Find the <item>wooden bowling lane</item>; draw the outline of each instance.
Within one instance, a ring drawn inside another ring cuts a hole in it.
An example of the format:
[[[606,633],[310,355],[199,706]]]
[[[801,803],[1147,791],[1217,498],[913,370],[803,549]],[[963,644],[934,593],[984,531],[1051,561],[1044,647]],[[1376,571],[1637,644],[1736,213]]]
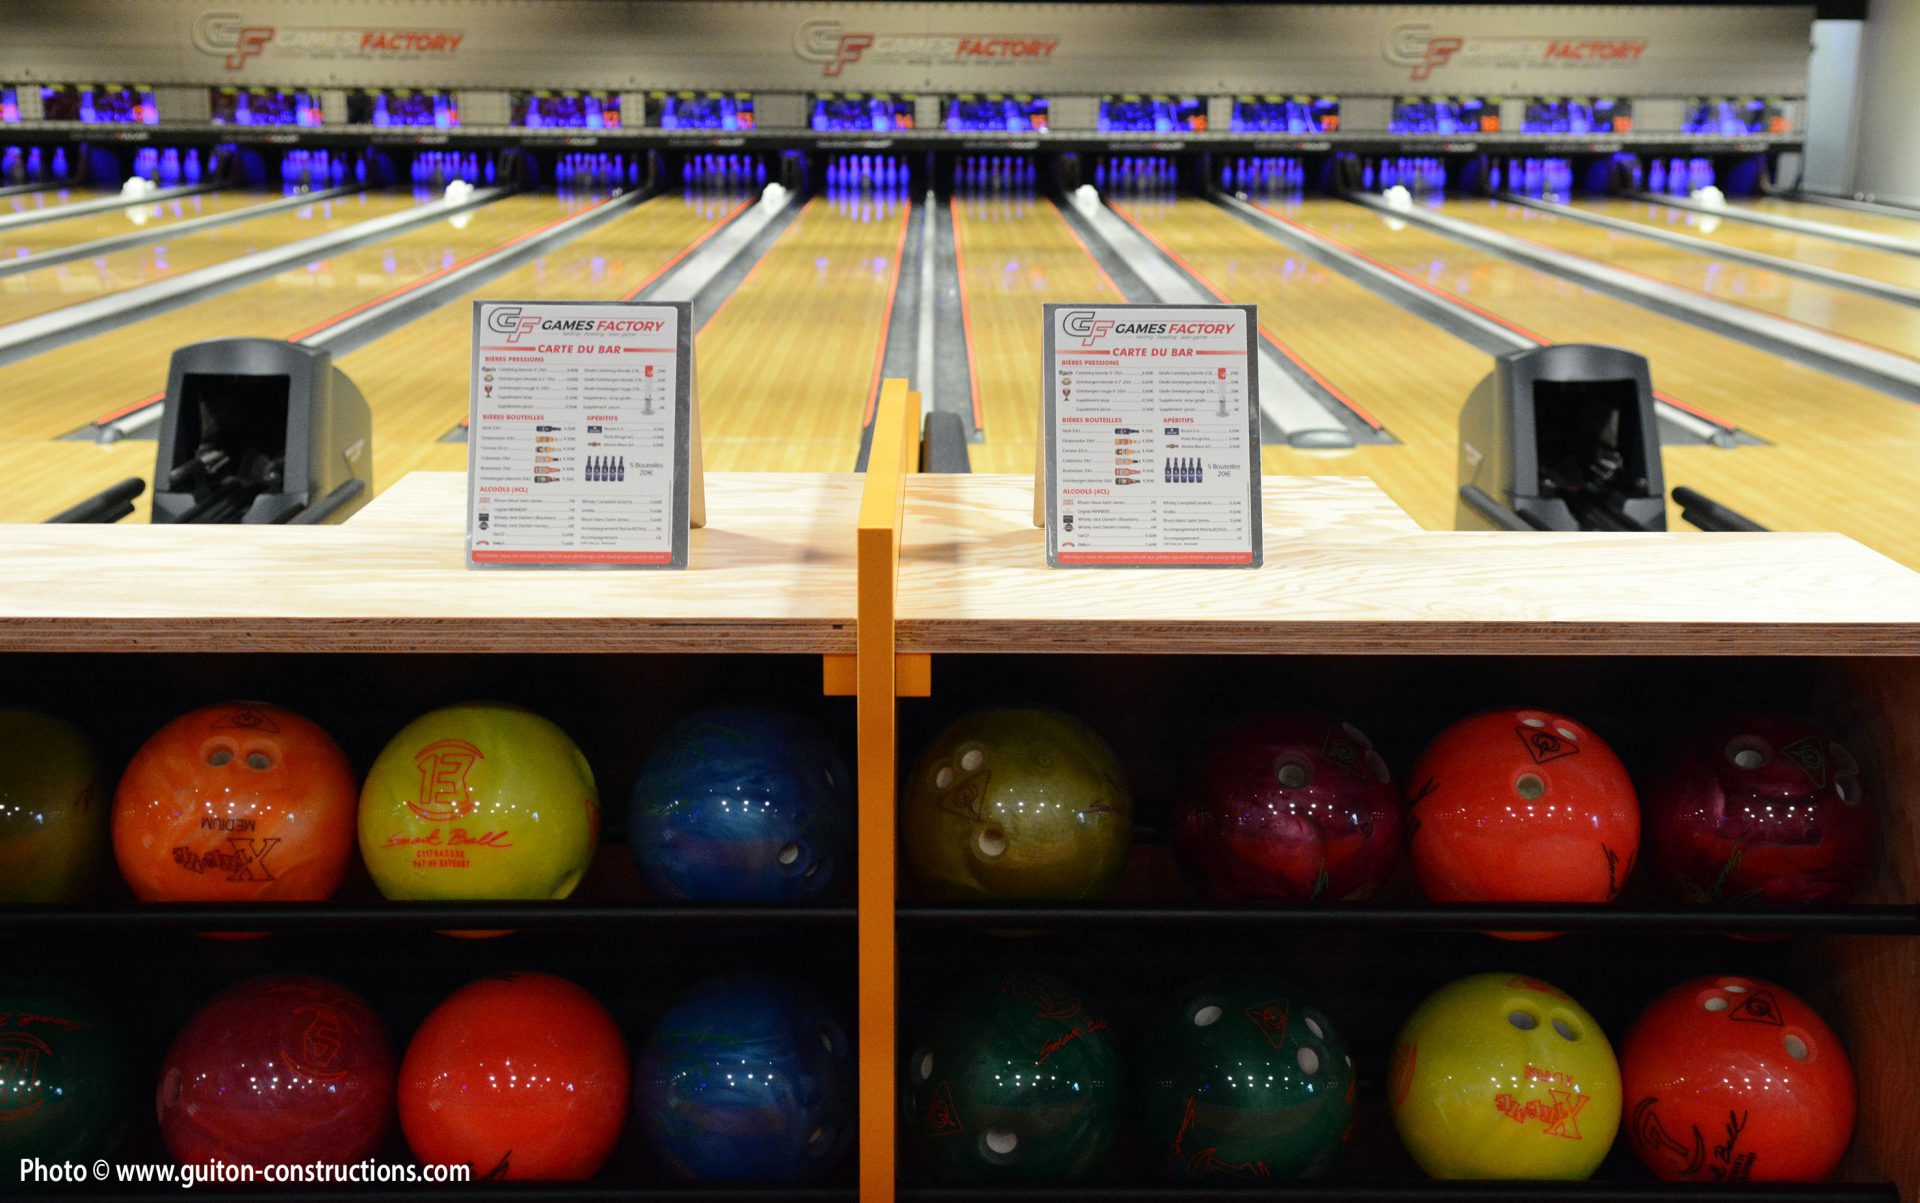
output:
[[[1909,486],[1920,447],[1920,408],[1455,241],[1412,223],[1389,224],[1382,213],[1343,201],[1310,198],[1292,213],[1296,219],[1369,257],[1406,271],[1513,324],[1557,342],[1592,342],[1626,348],[1648,357],[1655,387],[1679,400],[1700,406],[1771,442],[1778,454],[1760,457],[1773,471],[1721,467],[1719,461],[1689,454],[1686,458],[1715,466],[1714,480],[1728,483],[1719,494],[1709,482],[1697,485],[1720,501],[1785,530],[1840,530],[1914,567],[1920,565],[1920,489]],[[1399,354],[1391,344],[1379,343],[1370,352],[1383,358]],[[1880,511],[1892,506],[1904,520],[1888,524]],[[1761,449],[1712,452],[1733,460]],[[1703,473],[1691,479],[1675,472],[1673,484],[1707,480]],[[1831,473],[1852,488],[1826,488]]]
[[[1448,214],[1523,239],[1600,262],[1711,297],[1907,355],[1920,354],[1920,308],[1737,261],[1728,260],[1523,205],[1493,199],[1457,198],[1446,205]],[[1920,257],[1908,260],[1920,269]]]
[[[850,471],[855,463],[866,416],[875,396],[910,211],[906,201],[821,196],[812,198],[704,327],[696,342],[696,370],[706,468],[718,471]]]
[[[410,193],[358,193],[186,235],[178,239],[148,244],[83,260],[74,260],[0,278],[0,323],[12,322],[171,276],[225,262],[242,255],[311,237],[412,207],[417,202]],[[94,216],[113,218],[121,231],[133,228],[122,212]],[[75,219],[92,226],[94,218]],[[49,227],[31,227],[24,234]]]
[[[442,437],[468,414],[472,304],[476,298],[615,300],[649,281],[746,202],[734,197],[665,195],[648,200],[627,213],[447,303],[381,338],[335,361],[359,385],[373,412],[376,492],[414,470],[464,470],[467,460],[467,444],[443,442]]]
[[[305,329],[588,203],[587,199],[562,201],[549,194],[508,197],[278,274],[239,289],[216,295],[0,368],[0,394],[8,398],[8,437],[54,438],[164,387],[169,358],[175,348],[208,339],[239,336],[282,337]],[[17,505],[0,505],[0,512],[15,514]]]
[[[172,197],[168,199],[44,223],[37,223],[9,230],[0,227],[0,259],[10,259],[33,253],[63,248],[138,231],[156,231],[178,222],[211,215],[229,213],[273,200],[281,194],[230,189]]]
[[[1911,217],[1872,213],[1815,202],[1773,197],[1730,199],[1729,208],[1748,208],[1755,212],[1903,238],[1920,244],[1920,212]]]
[[[41,523],[56,513],[132,476],[151,481],[158,444],[149,440],[125,440],[110,444],[0,438],[0,523]],[[134,500],[135,511],[123,523],[147,523],[151,512],[150,489]]]
[[[0,215],[45,211],[65,205],[101,199],[118,194],[118,190],[86,185],[60,185],[44,188],[36,191],[13,194],[0,198]]]
[[[1042,383],[1043,325],[1041,305],[1050,302],[1122,303],[1125,299],[1050,200],[1026,196],[955,197],[951,207],[975,422],[985,440],[968,448],[974,472],[1032,472]]]
[[[1381,421],[1401,446],[1369,446],[1336,452],[1269,448],[1263,460],[1270,470],[1299,473],[1368,474],[1418,521],[1432,529],[1451,529],[1454,513],[1454,465],[1458,411],[1475,384],[1491,370],[1491,356],[1356,283],[1307,258],[1216,205],[1193,197],[1171,203],[1117,205],[1205,282],[1232,302],[1257,304],[1261,327],[1325,380]],[[1286,214],[1289,208],[1276,201],[1268,207]]]
[[[1908,256],[1781,228],[1751,223],[1671,205],[1628,198],[1593,198],[1576,201],[1576,208],[1604,216],[1705,240],[1716,244],[1751,251],[1912,288],[1920,288],[1920,257]]]

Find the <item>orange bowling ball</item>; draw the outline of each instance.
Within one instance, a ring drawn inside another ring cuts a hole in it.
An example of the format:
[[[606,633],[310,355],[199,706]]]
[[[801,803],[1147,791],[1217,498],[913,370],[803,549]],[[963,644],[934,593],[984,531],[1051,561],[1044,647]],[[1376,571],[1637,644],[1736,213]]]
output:
[[[112,839],[119,866],[132,891],[144,901],[252,902],[325,900],[338,888],[353,853],[358,799],[353,773],[343,752],[321,727],[295,713],[270,705],[240,702],[194,710],[166,724],[140,747],[120,780],[112,812]]]
[[[630,1066],[626,1044],[612,1017],[586,990],[564,979],[537,973],[507,973],[480,979],[454,992],[428,1015],[412,1039],[402,1062],[399,1089],[400,1120],[408,1145],[423,1164],[471,1166],[474,1180],[580,1181],[591,1177],[610,1155],[624,1126],[629,1100]]]
[[[1537,709],[1501,709],[1467,718],[1446,729],[1425,749],[1412,772],[1411,857],[1424,892],[1438,902],[1605,902],[1616,898],[1632,870],[1640,843],[1640,811],[1634,787],[1622,762],[1596,732],[1565,716]]]

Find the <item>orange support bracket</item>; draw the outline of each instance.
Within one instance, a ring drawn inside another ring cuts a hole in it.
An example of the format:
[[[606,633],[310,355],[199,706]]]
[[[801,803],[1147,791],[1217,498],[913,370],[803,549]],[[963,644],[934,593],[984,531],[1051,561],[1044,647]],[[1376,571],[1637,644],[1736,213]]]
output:
[[[865,1203],[889,1203],[895,1196],[896,1121],[897,959],[895,922],[896,866],[897,701],[903,682],[925,693],[930,665],[923,656],[904,666],[896,653],[895,606],[907,475],[917,469],[920,399],[901,378],[883,381],[873,425],[873,432],[857,526],[857,656],[853,666],[858,732],[858,910],[859,1196]],[[823,670],[830,693],[840,670],[830,661]]]

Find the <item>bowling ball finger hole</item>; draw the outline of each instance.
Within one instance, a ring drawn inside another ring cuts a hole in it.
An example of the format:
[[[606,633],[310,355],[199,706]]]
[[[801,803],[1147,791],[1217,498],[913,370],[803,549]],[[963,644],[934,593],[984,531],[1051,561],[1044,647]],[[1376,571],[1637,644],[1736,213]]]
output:
[[[1305,1025],[1315,1038],[1320,1039],[1325,1039],[1325,1034],[1323,1028],[1312,1016],[1305,1016],[1303,1019]]]
[[[1208,1027],[1218,1022],[1223,1017],[1223,1009],[1216,1005],[1206,1005],[1197,1009],[1192,1016],[1192,1023],[1198,1027]]]
[[[1276,766],[1275,776],[1280,785],[1289,789],[1299,789],[1309,784],[1314,779],[1311,767],[1296,761],[1285,761]]]
[[[1560,1017],[1556,1017],[1551,1020],[1551,1027],[1562,1039],[1574,1043],[1580,1039],[1580,1031],[1571,1021]]]
[[[1726,998],[1715,995],[1705,999],[1702,1004],[1703,1008],[1709,1012],[1717,1013],[1727,1011],[1731,1004]]]
[[[1807,1061],[1811,1055],[1810,1047],[1804,1038],[1796,1034],[1788,1033],[1782,1037],[1783,1048],[1790,1057],[1798,1061]]]
[[[959,757],[959,765],[962,770],[969,773],[976,772],[984,765],[985,757],[984,749],[977,747],[971,747],[962,751]]]
[[[179,1105],[184,1089],[184,1075],[178,1067],[168,1068],[163,1080],[161,1094],[161,1107],[172,1108]]]
[[[1538,1017],[1525,1010],[1514,1010],[1508,1014],[1507,1019],[1510,1025],[1521,1031],[1531,1031],[1536,1029],[1539,1025]]]
[[[1296,1060],[1302,1072],[1309,1076],[1314,1076],[1319,1072],[1321,1061],[1318,1052],[1312,1048],[1302,1047],[1297,1051]]]
[[[814,1128],[809,1134],[807,1140],[807,1148],[811,1154],[817,1155],[825,1151],[831,1144],[832,1133],[828,1126],[822,1125]]]
[[[1861,792],[1858,779],[1850,774],[1843,773],[1836,775],[1835,782],[1836,790],[1842,802],[1849,806],[1857,806],[1861,800]]]
[[[950,766],[942,766],[936,772],[934,778],[935,788],[943,791],[951,787],[954,780],[954,772]]]
[[[257,771],[265,771],[273,766],[273,758],[268,754],[256,751],[248,754],[245,759],[245,763],[251,768]]]
[[[1386,762],[1376,751],[1369,749],[1365,756],[1365,763],[1368,773],[1378,782],[1384,784],[1390,780],[1390,773]]]
[[[989,828],[980,832],[976,838],[976,847],[982,856],[989,859],[997,859],[1008,850],[1008,838],[1004,832],[996,828]]]
[[[1526,773],[1517,778],[1514,785],[1515,793],[1524,800],[1531,801],[1539,799],[1546,791],[1546,783],[1538,774]]]
[[[1019,1135],[1009,1129],[994,1127],[984,1130],[980,1140],[980,1150],[983,1157],[991,1164],[1004,1166],[1012,1163],[1016,1159],[1019,1143]]]
[[[932,1078],[934,1066],[934,1056],[930,1050],[922,1048],[912,1060],[912,1071],[917,1083],[923,1084]]]
[[[794,866],[801,857],[801,850],[797,843],[788,843],[779,849],[777,856],[778,863],[783,866]]]
[[[1754,736],[1740,736],[1729,742],[1726,751],[1728,761],[1736,767],[1748,771],[1756,770],[1768,764],[1772,758],[1772,749],[1764,740]]]

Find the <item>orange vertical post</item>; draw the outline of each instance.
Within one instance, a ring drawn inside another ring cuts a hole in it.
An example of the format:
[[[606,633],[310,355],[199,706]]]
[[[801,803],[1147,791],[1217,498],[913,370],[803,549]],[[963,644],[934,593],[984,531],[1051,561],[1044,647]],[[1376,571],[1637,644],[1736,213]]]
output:
[[[859,1194],[864,1203],[891,1203],[895,1193],[896,1122],[897,958],[895,919],[896,891],[897,676],[894,614],[906,475],[917,467],[919,400],[903,379],[884,381],[876,411],[857,530],[857,598],[858,878]]]

